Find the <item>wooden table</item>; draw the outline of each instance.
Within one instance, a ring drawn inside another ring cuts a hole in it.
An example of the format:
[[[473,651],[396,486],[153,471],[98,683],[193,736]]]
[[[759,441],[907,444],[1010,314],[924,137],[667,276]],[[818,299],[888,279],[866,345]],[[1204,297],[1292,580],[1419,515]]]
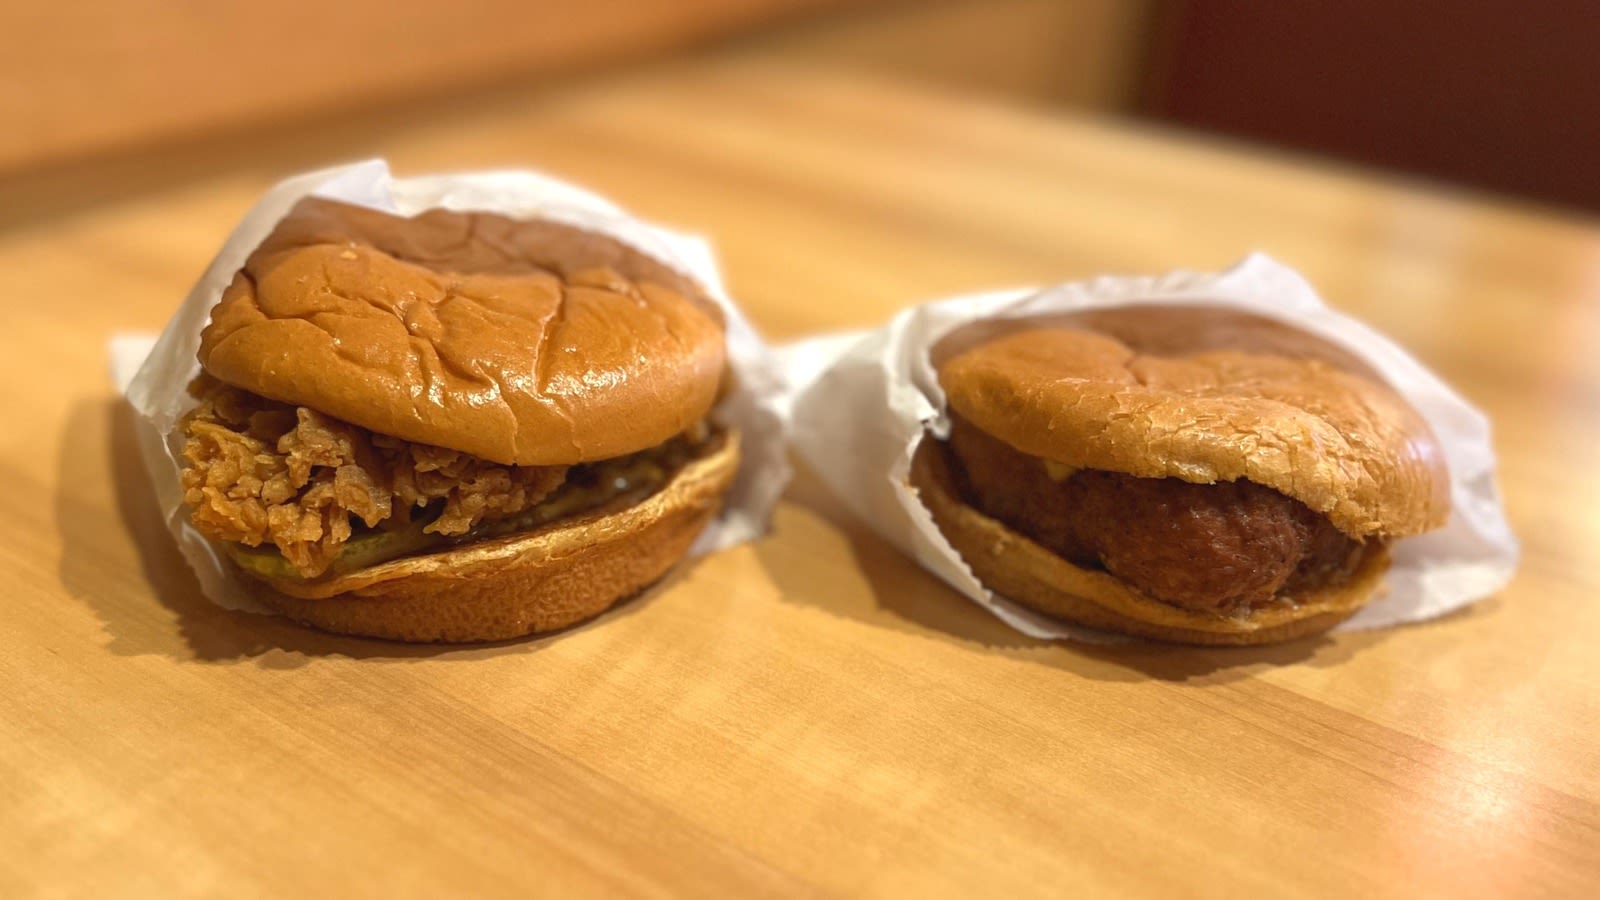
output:
[[[3,295],[0,557],[8,582],[0,629],[0,896],[60,887],[86,895],[592,894],[970,896],[1093,895],[1600,896],[1600,515],[1600,229],[1575,219],[1054,114],[1022,111],[839,75],[725,57],[204,146],[159,158],[65,168],[0,195],[0,291]],[[981,287],[1180,266],[1218,268],[1259,247],[1302,269],[1333,301],[1403,341],[1495,417],[1510,514],[1527,544],[1524,569],[1505,595],[1431,624],[1243,651],[1046,644],[1013,633],[868,534],[806,477],[794,485],[767,540],[695,563],[668,584],[590,624],[553,638],[480,648],[415,647],[332,637],[214,607],[203,599],[159,522],[105,372],[105,338],[119,329],[158,329],[239,214],[280,174],[375,150],[405,172],[498,165],[538,166],[592,185],[651,217],[714,234],[734,292],[773,338],[879,321],[906,303]]]

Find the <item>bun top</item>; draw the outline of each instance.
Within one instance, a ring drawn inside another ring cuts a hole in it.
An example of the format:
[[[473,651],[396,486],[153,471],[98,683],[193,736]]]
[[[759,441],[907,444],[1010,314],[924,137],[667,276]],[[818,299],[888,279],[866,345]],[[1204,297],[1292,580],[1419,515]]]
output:
[[[663,442],[706,415],[716,398],[726,359],[721,314],[695,282],[617,240],[559,223],[435,209],[410,219],[314,197],[301,201],[253,253],[225,291],[201,337],[201,367],[219,380],[279,401],[304,406],[383,434],[462,451],[502,464],[543,465],[571,464],[635,452]]]
[[[1302,502],[1352,537],[1411,535],[1443,525],[1449,511],[1449,481],[1441,449],[1423,419],[1365,364],[1332,344],[1269,319],[1218,309],[1145,306],[1010,322],[989,322],[953,333],[934,349],[934,361],[952,411],[1021,451],[1069,466],[1204,483],[1248,479]]]

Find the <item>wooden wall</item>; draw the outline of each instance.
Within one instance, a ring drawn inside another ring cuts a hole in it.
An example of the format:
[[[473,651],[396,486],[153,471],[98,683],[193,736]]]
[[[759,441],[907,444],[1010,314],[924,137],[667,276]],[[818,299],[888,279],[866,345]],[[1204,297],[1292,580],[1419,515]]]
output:
[[[931,81],[963,90],[991,92],[1014,99],[1060,104],[1103,111],[1121,111],[1133,106],[1141,83],[1147,33],[1155,0],[947,0],[932,2],[874,5],[808,19],[785,29],[772,30],[752,40],[756,50]]]
[[[435,94],[508,77],[604,64],[850,2],[846,0],[452,0],[440,3],[387,0],[5,0],[0,3],[0,123],[0,172],[229,128],[421,94]]]

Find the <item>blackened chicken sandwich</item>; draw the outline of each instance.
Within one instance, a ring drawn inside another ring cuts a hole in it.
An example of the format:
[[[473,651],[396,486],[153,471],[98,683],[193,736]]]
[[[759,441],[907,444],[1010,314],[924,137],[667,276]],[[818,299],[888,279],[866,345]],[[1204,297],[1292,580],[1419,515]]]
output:
[[[1394,541],[1439,527],[1449,514],[1448,479],[1440,449],[1423,419],[1364,363],[1327,342],[1261,317],[1215,309],[1147,306],[969,327],[940,342],[933,355],[952,421],[948,441],[924,439],[913,462],[912,480],[941,530],[981,581],[1000,594],[1042,612],[1090,627],[1169,641],[1205,644],[1260,644],[1320,632],[1346,619],[1378,594]]]

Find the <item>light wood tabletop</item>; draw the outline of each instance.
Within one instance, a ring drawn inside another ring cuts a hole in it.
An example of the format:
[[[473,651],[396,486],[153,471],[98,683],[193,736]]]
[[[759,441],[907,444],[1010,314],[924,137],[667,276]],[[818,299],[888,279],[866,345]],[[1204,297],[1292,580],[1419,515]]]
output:
[[[1576,218],[1133,128],[729,56],[214,142],[128,162],[74,165],[4,187],[1,196],[0,559],[8,584],[0,614],[0,895],[301,896],[507,894],[986,896],[1600,896],[1600,264],[1600,228]],[[1245,650],[1046,643],[1015,634],[871,535],[803,473],[780,506],[770,538],[701,560],[602,618],[554,637],[483,647],[416,647],[328,636],[208,604],[161,525],[105,369],[112,332],[159,329],[238,217],[270,182],[297,169],[381,152],[403,173],[511,165],[541,168],[591,186],[649,217],[714,236],[733,292],[772,339],[877,322],[909,303],[974,289],[1120,272],[1222,267],[1257,248],[1301,269],[1333,303],[1398,338],[1494,417],[1509,513],[1526,546],[1522,570],[1505,594],[1437,622]]]

